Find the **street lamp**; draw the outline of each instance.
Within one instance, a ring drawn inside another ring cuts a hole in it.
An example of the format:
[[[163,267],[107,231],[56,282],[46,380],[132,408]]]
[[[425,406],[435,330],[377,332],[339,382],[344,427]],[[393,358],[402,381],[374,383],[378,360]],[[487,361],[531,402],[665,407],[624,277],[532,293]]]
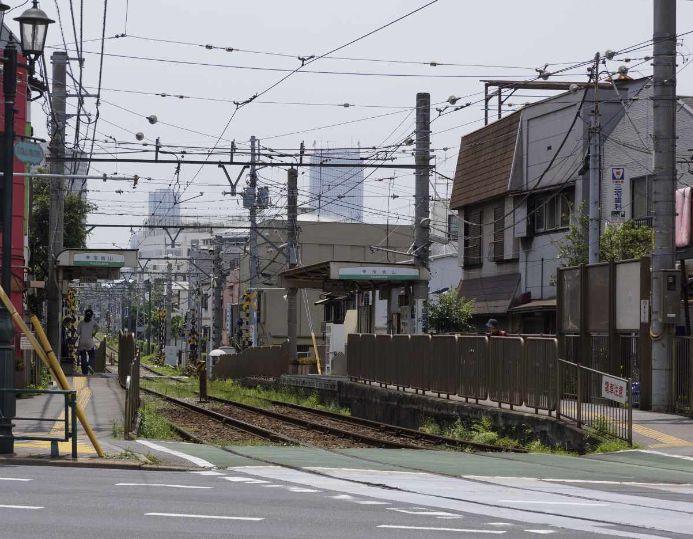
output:
[[[14,151],[14,123],[15,101],[17,90],[17,49],[10,34],[2,58],[3,73],[4,129],[2,144],[2,168],[3,176],[1,197],[2,251],[2,262],[1,283],[8,296],[11,296],[12,286],[12,218]],[[14,440],[12,432],[12,419],[15,415],[16,396],[13,392],[15,371],[15,351],[14,332],[9,312],[2,306],[0,310],[0,390],[4,390],[0,395],[0,454],[14,453]],[[28,70],[32,74],[36,59],[43,53],[48,25],[53,22],[38,6],[38,2],[34,0],[32,6],[16,19],[20,25],[22,51],[29,61]],[[0,28],[2,28],[5,13],[10,7],[0,2]]]

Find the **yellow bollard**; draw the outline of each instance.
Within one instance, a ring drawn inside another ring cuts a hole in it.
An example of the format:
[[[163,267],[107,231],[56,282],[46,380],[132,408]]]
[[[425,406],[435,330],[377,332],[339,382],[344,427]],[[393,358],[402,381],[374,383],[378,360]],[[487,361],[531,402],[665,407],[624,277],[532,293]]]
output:
[[[32,322],[37,330],[37,334],[44,339],[47,346],[47,351],[44,349],[18,313],[4,289],[0,285],[0,299],[10,314],[12,319],[15,324],[25,335],[38,355],[49,370],[54,379],[63,390],[71,390],[70,386],[44,333],[37,318],[32,315]],[[98,441],[86,417],[79,404],[76,404],[76,412],[77,416],[99,457],[104,458],[105,454]]]
[[[47,338],[38,318],[34,315],[31,319],[33,325],[36,333],[46,355],[49,364],[57,376],[59,383],[63,389],[71,389],[67,380]],[[76,402],[76,414],[86,433],[99,457],[104,458],[105,454],[98,441],[85,414],[80,405]]]

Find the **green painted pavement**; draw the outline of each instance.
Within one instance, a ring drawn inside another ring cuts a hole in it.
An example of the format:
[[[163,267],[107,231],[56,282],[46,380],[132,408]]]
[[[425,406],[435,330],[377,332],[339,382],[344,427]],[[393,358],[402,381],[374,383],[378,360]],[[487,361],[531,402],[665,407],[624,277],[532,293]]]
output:
[[[165,446],[208,461],[220,468],[244,466],[278,465],[302,468],[347,468],[381,470],[417,471],[459,476],[492,476],[595,481],[693,483],[693,461],[638,451],[628,451],[579,457],[549,454],[471,453],[440,451],[358,448],[338,450],[329,450],[313,448],[277,446],[229,446],[226,451],[218,447],[177,442],[156,442]]]

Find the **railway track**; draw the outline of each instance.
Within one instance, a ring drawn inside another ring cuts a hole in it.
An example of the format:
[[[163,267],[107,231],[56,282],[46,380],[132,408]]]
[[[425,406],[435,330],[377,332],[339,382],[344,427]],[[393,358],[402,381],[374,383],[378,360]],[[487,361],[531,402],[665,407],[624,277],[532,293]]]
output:
[[[377,422],[281,402],[268,400],[271,404],[271,408],[267,409],[210,396],[208,405],[203,407],[185,400],[177,399],[149,389],[141,388],[146,392],[188,409],[274,442],[330,448],[371,447],[407,449],[439,449],[443,447],[481,451],[503,451],[526,452],[521,449],[510,449],[493,445],[473,443],[434,435]]]

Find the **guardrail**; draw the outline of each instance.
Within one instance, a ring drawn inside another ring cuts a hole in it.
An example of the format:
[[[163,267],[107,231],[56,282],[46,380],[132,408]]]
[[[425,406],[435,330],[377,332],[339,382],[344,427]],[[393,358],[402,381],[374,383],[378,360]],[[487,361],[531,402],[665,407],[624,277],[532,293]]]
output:
[[[127,376],[130,374],[130,366],[136,355],[136,346],[133,334],[127,331],[121,331],[118,336],[118,376],[121,387],[125,388]]]
[[[13,421],[25,421],[48,422],[55,424],[63,422],[65,427],[58,432],[63,432],[63,436],[51,436],[50,434],[58,430],[54,428],[47,435],[0,435],[0,438],[12,438],[15,440],[38,441],[47,441],[51,443],[51,456],[55,457],[59,456],[58,442],[66,442],[71,441],[71,456],[76,459],[78,457],[77,444],[77,424],[76,405],[77,401],[76,390],[38,389],[25,389],[1,388],[0,393],[31,394],[64,395],[64,410],[62,419],[53,417],[24,417],[18,416],[10,418]]]
[[[607,434],[632,442],[632,395],[630,379],[618,377],[559,358],[558,339],[551,337],[525,335],[498,337],[456,335],[435,336],[427,335],[393,335],[349,334],[347,346],[347,367],[350,378],[397,388],[457,396],[496,404],[501,407],[505,404],[511,408],[526,407],[527,411],[555,413],[558,420],[575,422],[579,428],[588,427],[600,434]]]

